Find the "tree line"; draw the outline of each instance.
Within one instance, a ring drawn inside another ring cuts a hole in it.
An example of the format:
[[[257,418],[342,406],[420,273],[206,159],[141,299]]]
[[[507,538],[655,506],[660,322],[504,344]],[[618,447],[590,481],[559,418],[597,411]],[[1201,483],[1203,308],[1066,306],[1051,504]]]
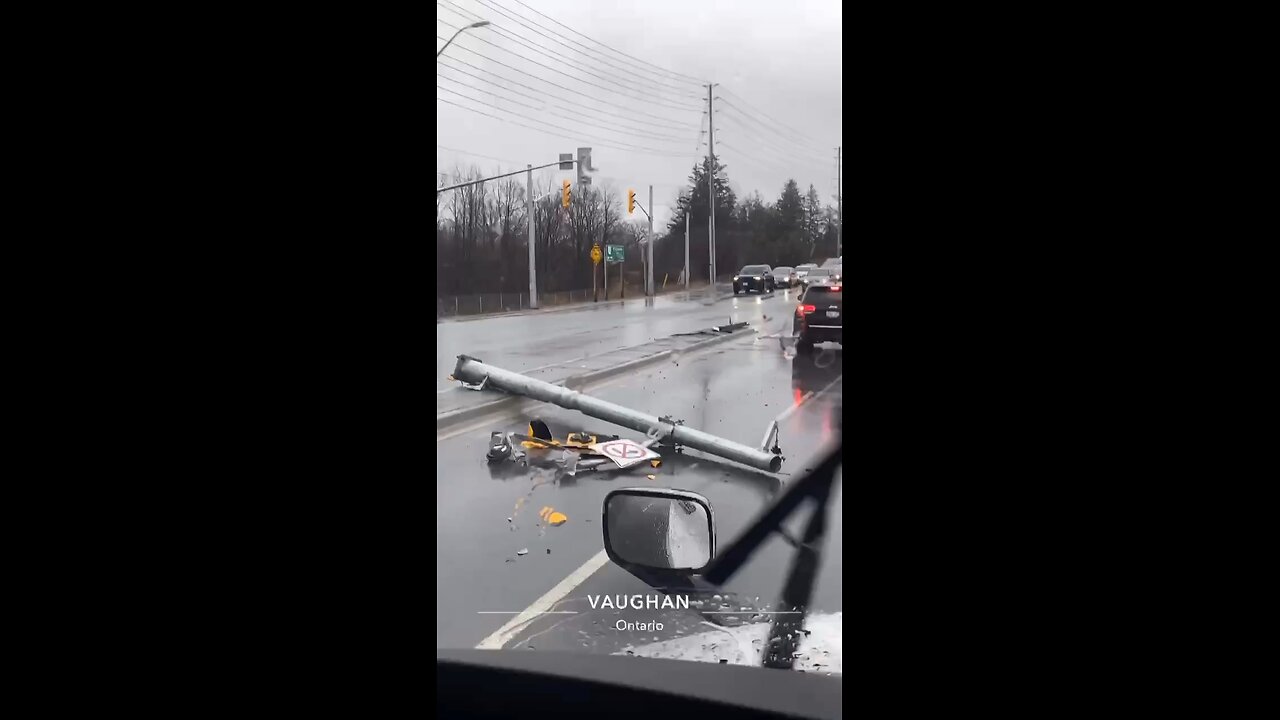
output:
[[[437,193],[437,276],[440,295],[528,292],[528,218],[525,177],[514,176]],[[648,222],[639,209],[629,218],[625,208],[625,191],[605,182],[596,187],[573,185],[570,208],[562,208],[560,179],[551,174],[535,175],[533,219],[535,233],[538,286],[541,292],[591,289],[593,267],[588,253],[594,243],[624,245],[626,284],[641,293],[642,251],[648,235]],[[739,200],[729,186],[724,164],[717,162],[715,190],[717,272],[722,280],[746,264],[793,265],[824,260],[836,253],[837,219],[835,207],[822,203],[812,184],[803,195],[794,179],[786,182],[776,200],[769,203],[757,193]],[[691,275],[695,281],[708,279],[709,159],[693,166],[688,185],[677,197],[675,214],[654,244],[654,277],[660,284],[665,274],[674,282],[683,268],[685,225],[688,216]],[[455,169],[451,176],[437,175],[438,188],[484,177],[475,166]],[[618,276],[618,266],[610,266],[611,291]]]

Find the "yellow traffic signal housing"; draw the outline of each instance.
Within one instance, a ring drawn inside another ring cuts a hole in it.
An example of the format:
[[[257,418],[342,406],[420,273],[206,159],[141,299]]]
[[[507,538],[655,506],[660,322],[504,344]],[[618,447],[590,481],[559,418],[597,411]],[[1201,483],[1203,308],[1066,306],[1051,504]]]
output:
[[[570,180],[564,180],[562,187],[562,206],[566,209],[570,207],[571,193],[570,184],[571,186]]]
[[[635,205],[635,191],[632,189],[628,189],[628,214],[633,214]]]

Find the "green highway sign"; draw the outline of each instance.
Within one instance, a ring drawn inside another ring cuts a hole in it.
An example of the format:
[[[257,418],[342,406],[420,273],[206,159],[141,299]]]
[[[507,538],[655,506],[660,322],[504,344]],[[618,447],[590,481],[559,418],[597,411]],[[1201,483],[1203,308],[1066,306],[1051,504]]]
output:
[[[620,245],[606,245],[606,263],[620,263],[624,261],[624,246]]]

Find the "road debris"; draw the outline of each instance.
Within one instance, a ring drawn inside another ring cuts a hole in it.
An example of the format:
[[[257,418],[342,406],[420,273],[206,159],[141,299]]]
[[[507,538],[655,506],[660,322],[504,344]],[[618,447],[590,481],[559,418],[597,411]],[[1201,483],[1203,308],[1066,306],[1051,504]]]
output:
[[[552,526],[559,526],[565,523],[568,519],[566,515],[560,512],[556,511],[550,506],[544,506],[540,512],[539,517]]]
[[[658,426],[659,442],[676,446],[684,445],[759,469],[775,472],[780,470],[783,460],[782,456],[737,443],[688,426],[663,422],[660,418],[593,397],[576,391],[488,365],[472,357],[460,354],[453,375],[463,382],[476,381],[485,382],[488,388],[554,404],[640,432],[647,432]],[[620,447],[606,454],[601,448],[612,442],[632,442],[619,440],[590,445],[589,449],[614,463],[621,469],[661,456],[636,442],[631,445],[644,449],[642,453]],[[531,440],[543,445],[558,446],[543,422],[530,422]],[[733,332],[746,323],[734,323],[714,329],[720,332]],[[582,469],[582,460],[574,468]]]
[[[522,556],[528,553],[528,549],[524,548],[516,552],[518,556]]]

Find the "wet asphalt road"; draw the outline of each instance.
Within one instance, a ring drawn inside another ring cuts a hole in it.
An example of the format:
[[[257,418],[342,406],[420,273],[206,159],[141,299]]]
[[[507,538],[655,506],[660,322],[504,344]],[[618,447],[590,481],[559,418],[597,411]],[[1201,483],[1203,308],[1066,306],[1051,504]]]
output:
[[[709,307],[694,302],[602,308],[532,317],[535,326],[513,331],[549,352],[541,355],[485,326],[530,320],[529,316],[437,325],[442,354],[448,355],[443,375],[452,369],[455,354],[465,352],[514,369],[533,367],[723,322],[730,312],[762,333],[618,378],[590,394],[651,413],[684,419],[687,424],[755,447],[770,420],[780,416],[780,442],[786,462],[777,478],[689,450],[681,457],[667,453],[662,468],[564,478],[554,471],[493,471],[484,460],[490,430],[524,431],[527,418],[513,417],[445,434],[437,442],[437,646],[474,647],[487,639],[507,647],[612,652],[677,634],[706,631],[705,617],[693,611],[590,609],[587,594],[658,594],[641,581],[605,559],[602,563],[601,504],[609,490],[630,486],[674,487],[703,493],[715,509],[718,548],[725,548],[769,502],[788,478],[813,465],[838,437],[843,355],[840,345],[821,346],[818,356],[786,358],[777,340],[760,335],[789,334],[793,299],[781,291],[772,297],[729,298]],[[780,537],[768,541],[724,588],[757,609],[772,607],[779,595],[793,551]],[[816,613],[842,610],[841,488],[838,483],[829,508],[827,536],[811,610]],[[539,414],[560,438],[569,429],[599,430],[637,439],[638,434],[547,404]],[[577,614],[541,615],[519,630],[497,636],[499,628],[555,588],[560,593],[552,610]],[[632,622],[663,621],[664,631],[618,631],[613,624],[619,618]],[[545,526],[538,513],[546,507],[565,514],[569,521],[558,527]],[[456,339],[459,335],[487,344],[478,350]],[[585,332],[589,349],[568,340]],[[805,512],[790,523],[797,528]]]
[[[651,339],[759,317],[763,314],[787,313],[799,290],[779,290],[772,294],[732,296],[709,303],[700,298],[685,300],[680,297],[660,297],[649,301],[642,297],[615,303],[542,313],[537,312],[476,320],[469,319],[441,321],[436,326],[437,350],[436,391],[445,390],[455,385],[446,378],[454,369],[457,354],[464,353],[508,370],[523,371],[546,365],[644,343]]]

